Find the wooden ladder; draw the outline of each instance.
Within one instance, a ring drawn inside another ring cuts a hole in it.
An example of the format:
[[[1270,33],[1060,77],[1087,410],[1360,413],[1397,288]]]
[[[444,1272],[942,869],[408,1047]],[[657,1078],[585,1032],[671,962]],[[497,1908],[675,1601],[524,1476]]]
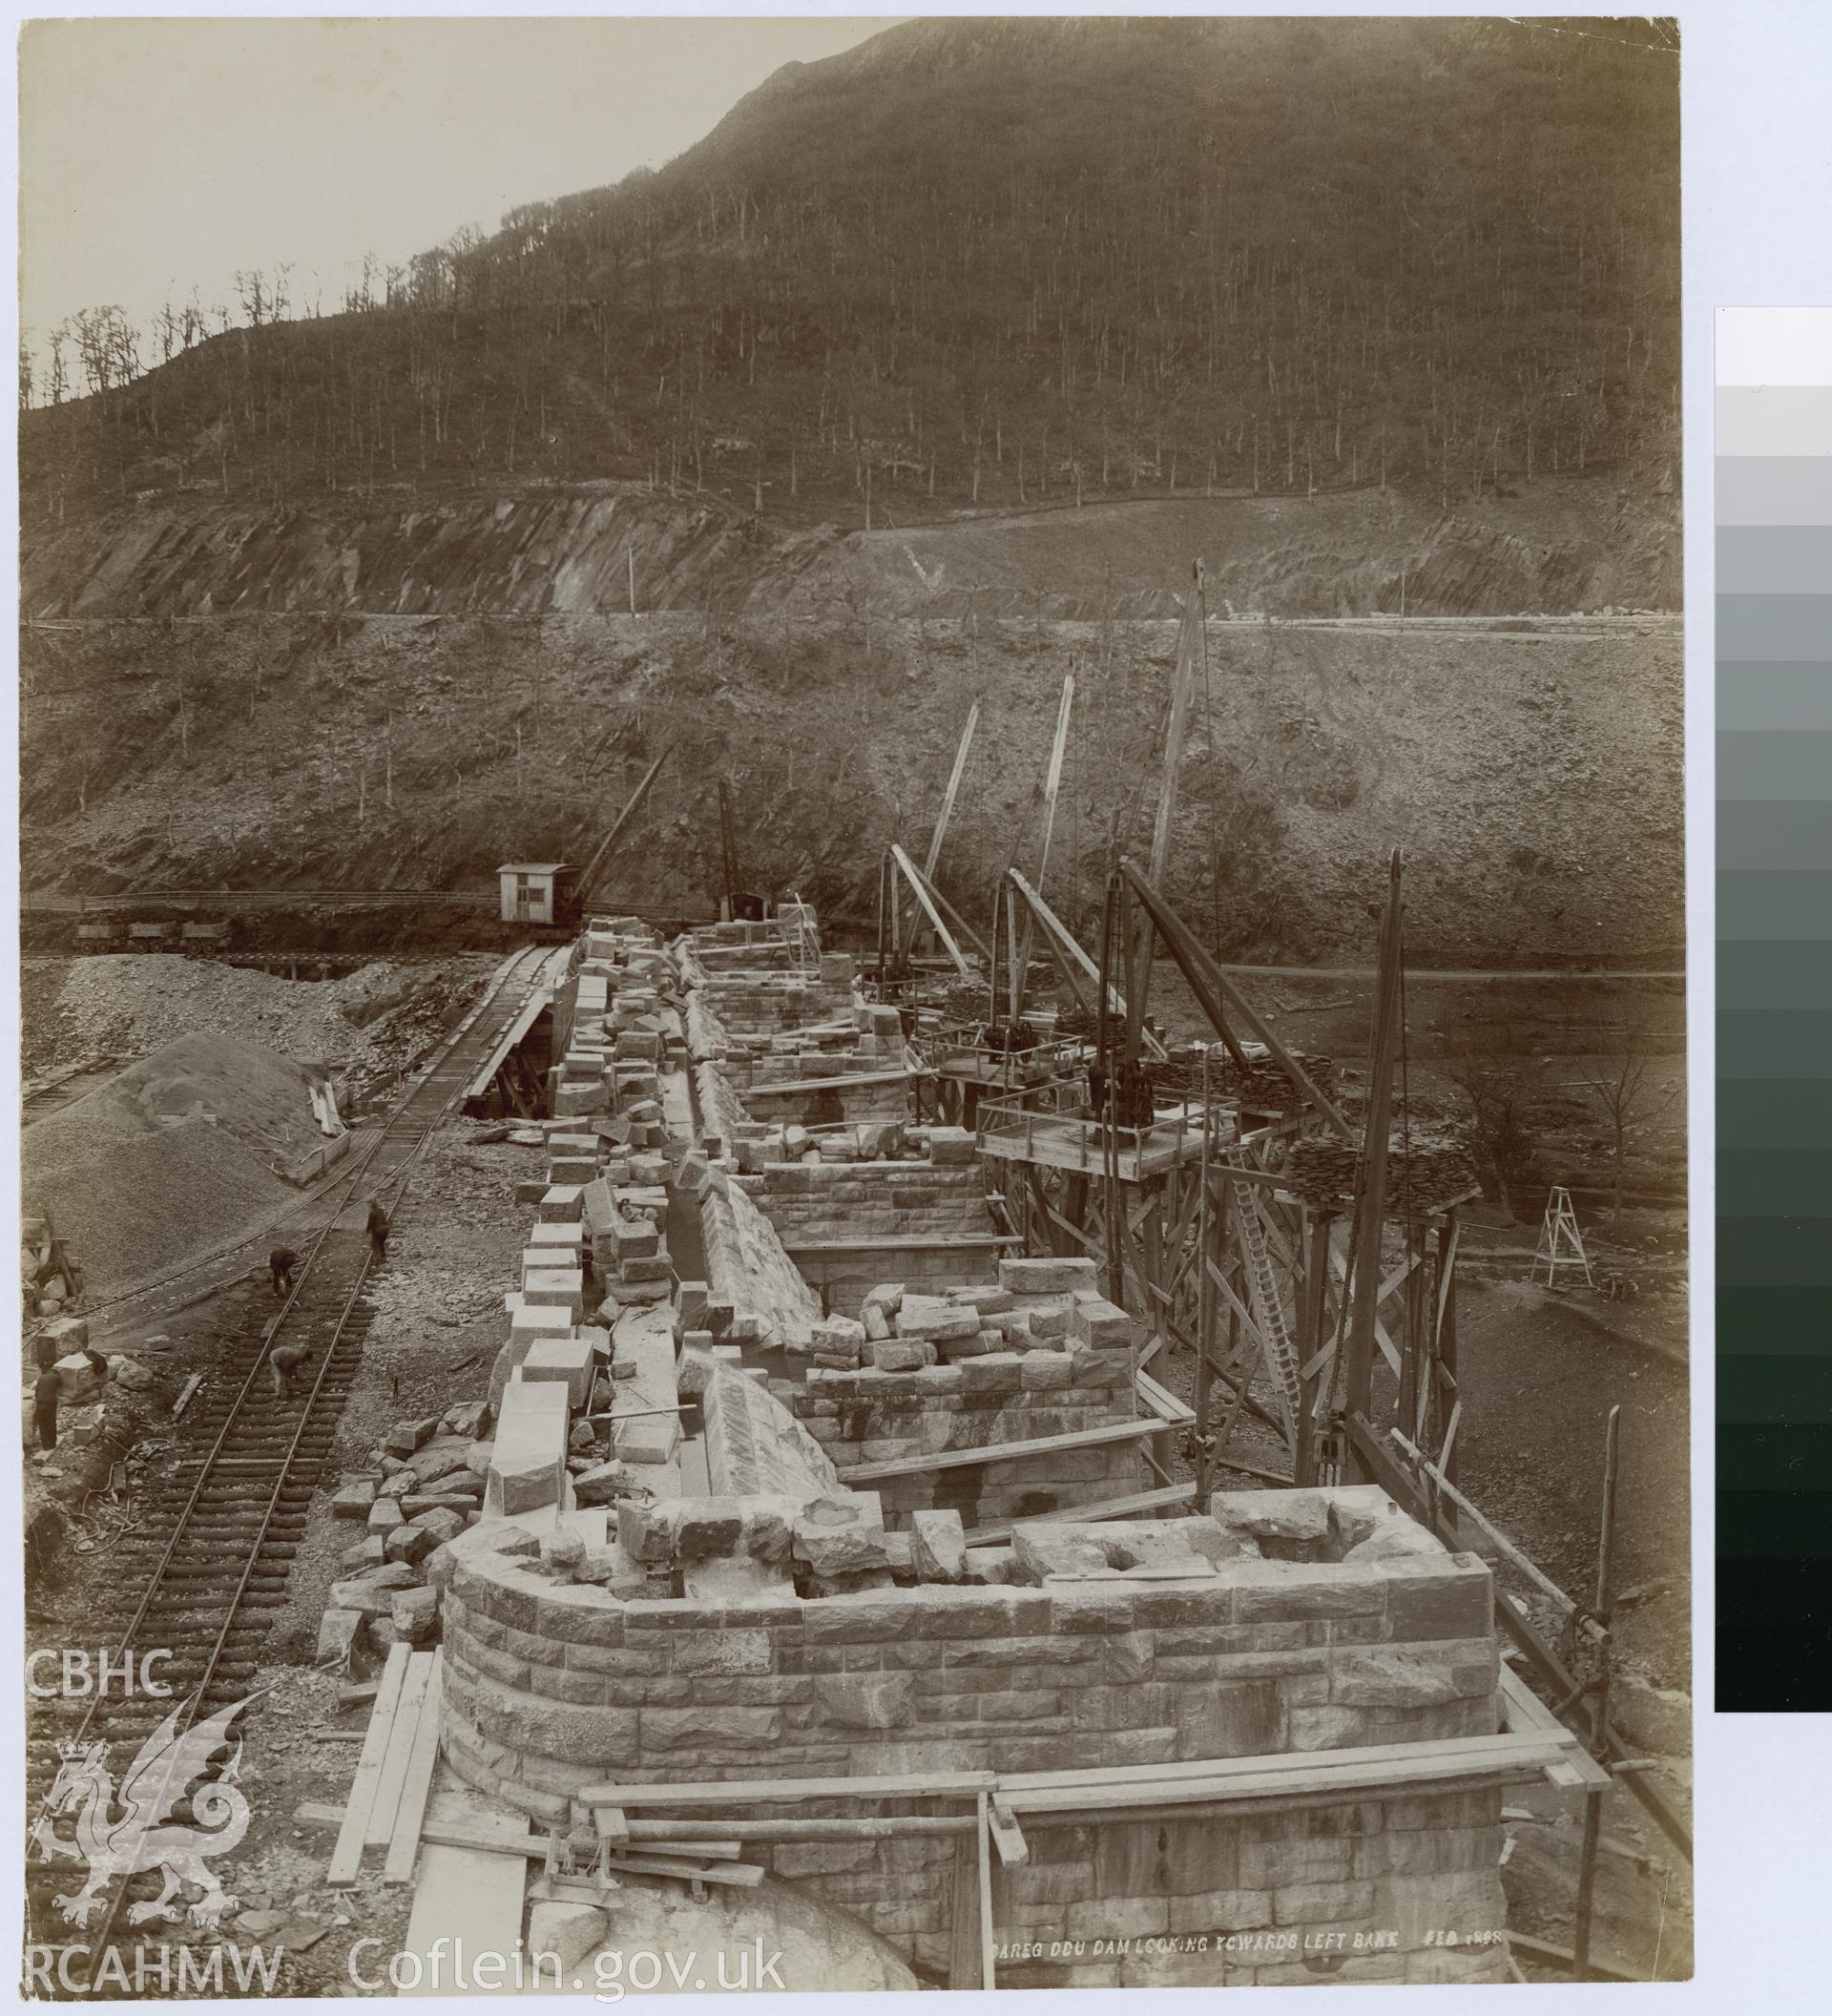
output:
[[[1263,1341],[1268,1369],[1279,1387],[1288,1433],[1295,1441],[1302,1402],[1299,1354],[1288,1326],[1265,1237],[1256,1187],[1242,1182],[1233,1186],[1237,1216],[1249,1264],[1249,1295],[1255,1321]]]

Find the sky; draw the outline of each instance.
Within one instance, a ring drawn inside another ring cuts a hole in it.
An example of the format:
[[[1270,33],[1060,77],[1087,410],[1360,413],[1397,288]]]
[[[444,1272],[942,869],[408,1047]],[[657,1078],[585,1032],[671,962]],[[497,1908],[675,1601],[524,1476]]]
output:
[[[510,207],[612,182],[639,166],[658,167],[697,140],[742,96],[783,64],[837,54],[890,25],[888,19],[420,19],[398,20],[76,20],[28,23],[19,39],[21,324],[38,347],[47,330],[81,307],[116,303],[144,327],[164,301],[232,300],[235,271],[291,262],[293,313],[333,312],[365,250],[397,264],[471,223],[491,231]]]

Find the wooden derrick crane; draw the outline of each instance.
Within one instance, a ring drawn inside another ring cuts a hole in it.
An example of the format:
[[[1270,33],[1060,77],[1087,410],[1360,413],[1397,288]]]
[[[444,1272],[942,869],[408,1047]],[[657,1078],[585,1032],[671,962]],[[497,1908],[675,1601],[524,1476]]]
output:
[[[658,753],[580,874],[576,900],[581,917],[590,904],[602,880],[614,847],[639,807],[672,749],[669,743]]]
[[[765,914],[766,904],[763,895],[742,889],[735,824],[727,781],[721,777],[718,783],[721,865],[725,915],[732,920],[760,921]]]

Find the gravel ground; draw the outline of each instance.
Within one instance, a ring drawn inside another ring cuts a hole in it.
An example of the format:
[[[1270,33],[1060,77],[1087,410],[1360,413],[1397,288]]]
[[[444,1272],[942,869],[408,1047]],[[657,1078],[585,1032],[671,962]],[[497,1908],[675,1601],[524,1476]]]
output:
[[[1460,1375],[1468,1404],[1460,1435],[1464,1487],[1488,1515],[1577,1601],[1593,1601],[1607,1418],[1611,1405],[1622,1406],[1614,1583],[1618,1591],[1649,1591],[1622,1612],[1616,1635],[1623,1656],[1641,1665],[1656,1686],[1681,1689],[1689,1684],[1689,1420],[1686,1369],[1661,1354],[1622,1342],[1572,1293],[1555,1295],[1524,1281],[1464,1285],[1460,1295]]]
[[[513,1203],[514,1184],[542,1167],[542,1150],[505,1142],[471,1147],[472,1124],[455,1118],[437,1129],[394,1216],[386,1262],[364,1290],[375,1311],[360,1373],[345,1402],[338,1441],[293,1569],[286,1610],[277,1612],[269,1656],[309,1665],[323,1611],[340,1557],[357,1535],[352,1526],[330,1518],[329,1500],[343,1471],[366,1466],[369,1450],[397,1420],[442,1412],[456,1403],[486,1397],[494,1358],[508,1333],[502,1298],[517,1281],[528,1214]]]
[[[332,1891],[323,1881],[335,1831],[296,1820],[300,1803],[343,1804],[355,1770],[368,1709],[337,1710],[342,1676],[313,1670],[318,1626],[339,1558],[359,1529],[330,1516],[329,1498],[343,1470],[365,1465],[370,1447],[394,1421],[485,1396],[495,1353],[507,1333],[501,1297],[514,1279],[526,1216],[513,1205],[514,1182],[540,1167],[541,1150],[502,1143],[471,1147],[472,1125],[454,1119],[438,1128],[395,1216],[387,1263],[371,1278],[375,1314],[362,1367],[345,1403],[338,1442],[293,1567],[286,1608],[276,1611],[258,1680],[265,1694],[244,1719],[241,1782],[255,1814],[228,1882],[241,1908],[226,1924],[229,1944],[288,1947],[274,1993],[313,1996],[355,1993],[347,1969],[351,1946],[361,1939],[380,1939],[358,1961],[391,1954],[404,1943],[412,1893],[382,1885],[372,1852],[364,1877],[352,1889]],[[172,1361],[160,1366],[168,1385],[209,1357],[266,1295],[265,1278],[212,1300],[174,1329]],[[74,1558],[37,1633],[41,1643],[78,1643],[87,1586],[108,1573],[106,1554]],[[157,1464],[170,1431],[148,1435],[135,1464]],[[202,1935],[187,1935],[198,1949],[214,1943]],[[318,1933],[303,1952],[291,1942]]]

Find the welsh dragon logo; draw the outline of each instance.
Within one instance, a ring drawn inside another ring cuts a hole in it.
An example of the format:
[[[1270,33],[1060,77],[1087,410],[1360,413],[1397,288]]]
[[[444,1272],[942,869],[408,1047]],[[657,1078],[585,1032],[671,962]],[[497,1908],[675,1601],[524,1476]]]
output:
[[[80,1890],[54,1899],[65,1922],[85,1926],[112,1879],[161,1869],[165,1886],[157,1899],[128,1906],[130,1923],[178,1918],[180,1885],[196,1885],[203,1895],[188,1906],[188,1919],[199,1928],[214,1929],[236,1903],[205,1862],[238,1845],[250,1824],[250,1807],[236,1783],[242,1750],[238,1736],[234,1754],[217,1777],[198,1785],[190,1801],[198,1826],[171,1823],[175,1809],[215,1754],[228,1744],[231,1722],[256,1696],[249,1696],[179,1733],[180,1706],[144,1742],[117,1787],[105,1766],[106,1742],[59,1744],[60,1769],[31,1837],[45,1861],[63,1859],[88,1862],[90,1875]],[[58,1837],[55,1820],[74,1812],[74,1840]]]

